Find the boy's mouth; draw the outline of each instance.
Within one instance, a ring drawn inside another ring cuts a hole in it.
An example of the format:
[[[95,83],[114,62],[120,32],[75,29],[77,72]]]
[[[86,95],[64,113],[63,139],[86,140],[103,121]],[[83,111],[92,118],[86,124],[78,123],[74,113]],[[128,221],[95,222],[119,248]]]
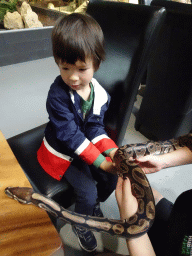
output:
[[[80,85],[71,85],[70,87],[73,89],[78,89]]]

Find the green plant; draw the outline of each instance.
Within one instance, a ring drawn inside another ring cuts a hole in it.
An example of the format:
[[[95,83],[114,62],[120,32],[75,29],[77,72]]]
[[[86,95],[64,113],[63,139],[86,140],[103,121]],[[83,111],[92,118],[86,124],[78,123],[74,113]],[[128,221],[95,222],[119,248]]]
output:
[[[0,21],[3,21],[5,15],[7,11],[12,12],[17,11],[17,8],[16,8],[18,0],[11,0],[7,1],[5,0],[1,0],[0,3]]]

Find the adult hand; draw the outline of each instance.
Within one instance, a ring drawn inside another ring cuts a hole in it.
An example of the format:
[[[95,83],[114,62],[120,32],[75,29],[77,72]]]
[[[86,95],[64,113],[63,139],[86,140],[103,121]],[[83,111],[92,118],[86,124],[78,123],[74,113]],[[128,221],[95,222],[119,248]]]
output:
[[[146,174],[157,172],[165,168],[177,166],[181,165],[190,164],[192,163],[192,151],[187,147],[183,147],[169,153],[160,155],[150,155],[142,157],[135,159],[135,161],[143,170]]]
[[[164,168],[165,168],[164,162],[161,160],[163,160],[161,156],[149,155],[148,156],[140,157],[136,159],[135,158],[135,163],[139,165],[141,167],[145,174],[148,174],[157,172]]]
[[[120,217],[122,220],[127,219],[134,215],[136,212],[138,207],[138,203],[136,199],[133,195],[131,189],[131,184],[129,179],[128,178],[124,179],[120,177],[119,176],[118,180],[115,193],[117,202],[118,204],[120,215]]]
[[[122,220],[127,219],[134,215],[136,213],[138,206],[137,200],[136,199],[133,195],[131,189],[131,184],[129,179],[127,177],[125,180],[120,177],[119,176],[115,193],[120,213],[120,216]],[[126,241],[130,256],[155,256],[155,253],[147,233],[145,234],[140,237],[132,239],[127,239]]]

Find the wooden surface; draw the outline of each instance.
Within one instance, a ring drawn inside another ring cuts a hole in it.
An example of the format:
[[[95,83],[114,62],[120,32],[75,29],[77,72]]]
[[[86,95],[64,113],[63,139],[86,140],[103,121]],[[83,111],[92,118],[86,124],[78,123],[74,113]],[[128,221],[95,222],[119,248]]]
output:
[[[38,208],[32,205],[23,205],[14,200],[9,198],[4,192],[4,189],[9,186],[20,186],[31,187],[31,186],[16,159],[3,135],[0,130],[0,224],[0,255],[7,256],[13,255],[14,256],[19,255],[26,256],[36,256],[51,255],[59,249],[62,245],[60,237],[45,211]]]

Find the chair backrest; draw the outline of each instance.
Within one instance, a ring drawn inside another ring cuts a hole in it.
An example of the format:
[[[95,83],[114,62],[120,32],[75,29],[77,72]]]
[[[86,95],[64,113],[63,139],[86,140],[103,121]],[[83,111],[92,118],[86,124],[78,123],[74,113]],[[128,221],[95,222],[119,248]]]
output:
[[[151,0],[139,0],[138,2],[140,3],[138,4],[149,5],[151,4]]]
[[[167,139],[189,133],[192,128],[192,56],[192,5],[184,4],[170,1],[154,0],[151,4],[161,7],[164,6],[167,13],[165,21],[162,27],[156,47],[153,53],[148,66],[147,71],[146,88],[143,100],[136,118],[135,128],[148,138],[150,139],[159,140]]]
[[[145,71],[150,55],[151,50],[157,37],[165,16],[165,9],[162,8],[140,5],[129,4],[118,2],[99,1],[88,4],[87,13],[94,17],[100,25],[104,33],[106,45],[106,60],[101,65],[100,69],[96,72],[95,77],[107,91],[108,91],[112,98],[109,109],[106,114],[105,122],[107,125],[109,134],[116,142],[119,147],[121,145],[124,137],[131,113],[141,79]]]

